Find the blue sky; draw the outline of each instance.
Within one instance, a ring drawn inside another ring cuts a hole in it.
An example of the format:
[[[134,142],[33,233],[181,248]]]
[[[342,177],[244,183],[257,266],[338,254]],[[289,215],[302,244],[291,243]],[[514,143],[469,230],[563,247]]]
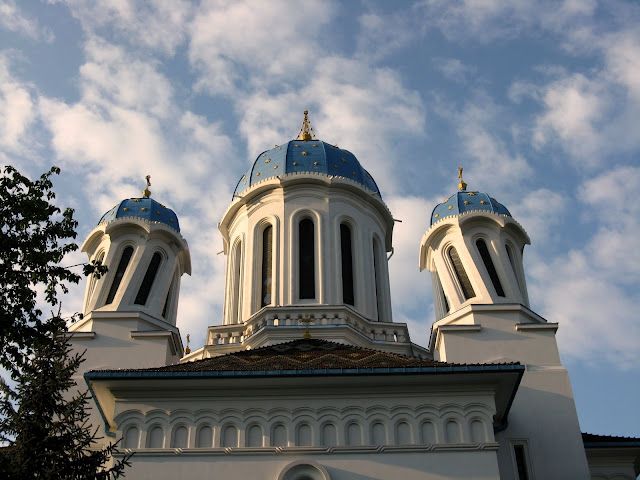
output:
[[[570,370],[583,431],[640,436],[637,402],[640,391],[640,321],[637,314],[640,277],[640,203],[634,200],[640,188],[640,5],[634,2],[516,0],[512,1],[327,2],[231,1],[207,2],[52,1],[48,2],[0,0],[0,159],[34,175],[55,164],[64,170],[56,185],[60,204],[75,207],[83,239],[104,212],[121,199],[140,194],[146,174],[151,174],[153,197],[176,210],[191,248],[194,269],[192,277],[183,279],[178,327],[198,346],[203,343],[207,325],[221,323],[224,265],[217,225],[240,175],[260,152],[295,137],[304,109],[308,109],[318,137],[353,152],[375,178],[395,218],[403,220],[394,231],[395,254],[390,262],[394,320],[408,322],[415,342],[425,345],[433,313],[429,275],[417,272],[418,243],[428,224],[432,207],[456,190],[456,167],[463,164],[469,188],[487,191],[507,206],[533,239],[525,254],[531,306],[550,321],[560,322],[558,338],[564,362]],[[82,288],[74,288],[64,302],[70,312],[81,308]],[[80,253],[68,261],[83,261]]]

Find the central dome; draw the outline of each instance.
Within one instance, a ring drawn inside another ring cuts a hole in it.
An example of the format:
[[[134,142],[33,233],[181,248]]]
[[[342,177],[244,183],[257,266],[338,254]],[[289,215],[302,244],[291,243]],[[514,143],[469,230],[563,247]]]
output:
[[[317,174],[348,179],[357,183],[380,198],[380,192],[373,178],[360,164],[354,155],[350,152],[314,138],[314,134],[308,116],[309,111],[305,110],[301,129],[296,139],[285,144],[263,152],[257,157],[252,166],[240,179],[234,191],[234,197],[243,191],[260,182],[274,177],[292,174]]]
[[[258,155],[252,166],[240,179],[234,191],[235,195],[264,180],[278,176],[294,174],[312,173],[335,177],[342,177],[354,181],[375,194],[381,196],[378,188],[373,178],[360,164],[354,155],[348,151],[319,140],[309,139],[311,140],[292,140],[285,144],[266,151]]]

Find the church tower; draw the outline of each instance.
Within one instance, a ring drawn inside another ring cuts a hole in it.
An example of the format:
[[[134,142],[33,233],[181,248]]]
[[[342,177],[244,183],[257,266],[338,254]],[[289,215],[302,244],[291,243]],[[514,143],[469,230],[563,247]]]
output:
[[[191,272],[190,256],[187,243],[180,233],[178,218],[172,210],[151,198],[149,176],[147,184],[142,197],[123,200],[102,216],[96,228],[91,231],[80,249],[88,255],[90,262],[98,261],[108,266],[108,272],[99,279],[89,277],[85,290],[82,319],[70,326],[73,344],[81,348],[88,346],[86,368],[115,367],[129,365],[164,365],[176,363],[184,354],[176,320],[181,275]]]
[[[394,221],[373,178],[351,152],[315,138],[308,115],[305,110],[301,129],[295,139],[261,153],[237,183],[231,203],[219,224],[227,261],[225,299],[222,325],[210,327],[205,348],[193,352],[188,360],[208,357],[316,335],[328,340],[355,345],[371,347],[398,353],[428,355],[427,349],[411,344],[406,324],[392,322],[387,251],[391,252]]]
[[[502,479],[558,478],[587,479],[589,475],[572,391],[567,371],[561,363],[555,336],[559,324],[549,322],[530,309],[523,266],[524,246],[530,243],[528,235],[505,206],[486,193],[468,190],[460,167],[458,191],[434,209],[431,215],[431,225],[420,242],[419,268],[431,271],[436,315],[430,340],[430,348],[435,360],[456,363],[489,363],[520,362],[527,367],[513,403],[508,422],[496,430],[496,439],[500,444],[498,458]]]

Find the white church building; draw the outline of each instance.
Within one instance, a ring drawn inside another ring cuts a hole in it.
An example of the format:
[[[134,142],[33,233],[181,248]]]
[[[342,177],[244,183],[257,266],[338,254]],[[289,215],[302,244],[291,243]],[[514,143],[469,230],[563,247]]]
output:
[[[634,480],[640,471],[640,439],[581,433],[568,372],[561,362],[555,337],[559,325],[530,310],[522,255],[531,239],[507,208],[488,194],[467,188],[460,171],[457,191],[432,211],[430,227],[417,242],[420,269],[431,275],[436,313],[427,348],[412,343],[406,324],[393,321],[388,266],[393,243],[394,220],[373,178],[351,152],[315,138],[306,113],[298,138],[261,153],[236,186],[233,198],[219,224],[227,262],[223,324],[209,326],[204,347],[184,350],[177,324],[181,276],[191,272],[191,256],[175,213],[151,197],[147,187],[142,197],[123,200],[104,215],[81,247],[91,260],[100,260],[110,268],[104,277],[87,281],[82,319],[71,326],[73,347],[86,351],[86,361],[76,381],[89,387],[95,402],[91,417],[108,441],[121,440],[120,448],[135,452],[127,479],[386,480],[480,479],[485,480]]]

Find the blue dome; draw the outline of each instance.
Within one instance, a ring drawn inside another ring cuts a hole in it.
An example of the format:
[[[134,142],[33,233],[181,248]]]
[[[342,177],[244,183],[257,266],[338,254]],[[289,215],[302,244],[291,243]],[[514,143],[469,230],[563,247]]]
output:
[[[179,232],[180,230],[177,216],[174,211],[168,208],[156,201],[150,198],[130,198],[122,201],[104,214],[98,223],[108,223],[120,218],[128,217],[145,219],[152,222],[160,222],[170,227]]]
[[[373,178],[361,165],[352,153],[319,140],[311,140],[293,140],[284,145],[278,146],[262,153],[257,157],[252,166],[241,178],[234,191],[234,195],[239,193],[261,181],[281,175],[296,173],[321,173],[328,176],[343,177],[354,181],[381,197],[380,192]]]
[[[469,191],[463,190],[455,193],[446,201],[436,206],[433,211],[431,217],[431,225],[446,217],[460,214],[465,212],[474,211],[486,211],[502,215],[511,216],[509,210],[504,206],[486,193],[474,191]]]

